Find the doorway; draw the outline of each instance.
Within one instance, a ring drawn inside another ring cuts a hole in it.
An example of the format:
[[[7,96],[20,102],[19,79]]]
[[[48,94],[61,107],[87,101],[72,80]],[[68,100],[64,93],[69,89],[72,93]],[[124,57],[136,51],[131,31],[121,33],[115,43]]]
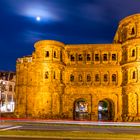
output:
[[[112,101],[108,99],[104,99],[104,100],[99,101],[98,106],[98,120],[101,121],[113,121],[114,117],[114,105]]]

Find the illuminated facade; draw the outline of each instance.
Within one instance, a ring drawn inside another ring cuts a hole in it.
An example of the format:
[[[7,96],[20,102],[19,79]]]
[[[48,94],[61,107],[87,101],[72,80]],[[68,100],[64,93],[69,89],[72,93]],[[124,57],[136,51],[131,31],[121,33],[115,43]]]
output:
[[[15,84],[16,76],[15,72],[12,72],[0,71],[0,112],[4,113],[5,112],[14,112],[15,104],[14,100],[15,92]]]
[[[16,107],[15,114],[19,117],[44,118],[58,119],[91,120],[95,120],[130,121],[136,121],[140,120],[140,48],[140,14],[136,14],[125,18],[120,22],[112,44],[89,44],[67,45],[57,41],[49,40],[43,40],[35,43],[35,50],[32,55],[17,59],[16,70]]]

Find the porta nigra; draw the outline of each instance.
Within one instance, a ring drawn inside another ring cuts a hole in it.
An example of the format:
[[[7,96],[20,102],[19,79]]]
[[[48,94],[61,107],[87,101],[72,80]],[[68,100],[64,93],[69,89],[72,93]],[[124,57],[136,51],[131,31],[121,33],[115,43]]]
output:
[[[122,19],[119,24],[112,44],[64,44],[64,43],[52,40],[42,40],[35,43],[35,50],[32,55],[17,59],[16,68],[16,105],[15,114],[19,117],[35,118],[54,119],[88,120],[99,121],[101,120],[106,121],[140,121],[140,14],[135,14]]]

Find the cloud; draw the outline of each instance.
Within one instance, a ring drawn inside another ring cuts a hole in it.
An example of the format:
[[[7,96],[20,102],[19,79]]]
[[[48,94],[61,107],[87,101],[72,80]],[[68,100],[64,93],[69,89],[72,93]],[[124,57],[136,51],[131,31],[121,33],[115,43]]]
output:
[[[5,1],[5,2],[8,6],[8,10],[13,13],[18,15],[27,17],[32,18],[37,17],[35,16],[40,16],[43,20],[44,21],[49,21],[51,20],[58,21],[62,20],[62,17],[60,15],[61,11],[62,10],[57,7],[60,6],[55,3],[49,2],[45,0],[26,0],[28,1],[23,0],[17,1],[18,0],[13,0],[11,1]]]

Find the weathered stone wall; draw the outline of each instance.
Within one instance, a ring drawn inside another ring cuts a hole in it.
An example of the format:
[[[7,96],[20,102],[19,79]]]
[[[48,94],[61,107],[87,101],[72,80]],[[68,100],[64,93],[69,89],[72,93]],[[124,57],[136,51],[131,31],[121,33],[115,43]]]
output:
[[[17,74],[16,85],[16,107],[15,114],[20,117],[44,118],[59,119],[75,119],[75,107],[79,100],[86,104],[87,114],[88,119],[96,121],[98,120],[99,104],[100,101],[107,101],[111,107],[112,121],[138,121],[140,114],[140,105],[139,101],[140,95],[140,76],[139,72],[140,64],[140,26],[139,24],[140,14],[136,14],[125,18],[120,22],[114,40],[114,44],[90,44],[66,45],[58,41],[48,40],[38,41],[35,45],[35,50],[32,54],[32,56],[27,56],[19,59],[18,63],[16,65]]]

